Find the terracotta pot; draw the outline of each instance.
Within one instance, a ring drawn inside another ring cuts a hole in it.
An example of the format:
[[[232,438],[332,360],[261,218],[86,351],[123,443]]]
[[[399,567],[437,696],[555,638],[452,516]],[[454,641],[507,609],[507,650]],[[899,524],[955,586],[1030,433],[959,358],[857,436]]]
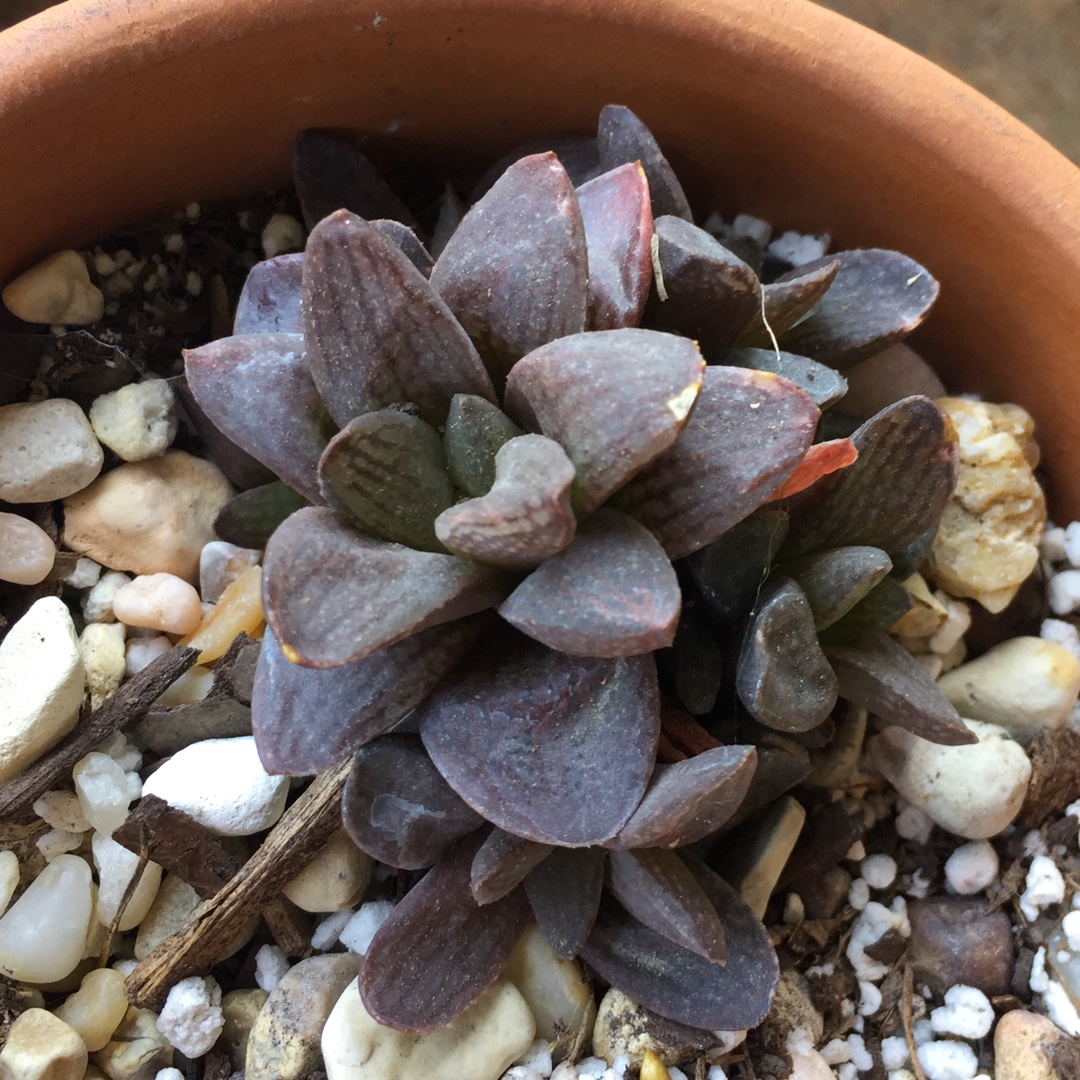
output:
[[[331,0],[72,0],[0,36],[0,280],[54,248],[86,243],[155,212],[286,183],[290,137],[303,126],[342,127],[391,136],[409,151],[441,156],[464,149],[489,158],[517,143],[551,133],[594,130],[598,107],[612,100],[633,106],[655,131],[700,206],[761,214],[778,226],[831,231],[839,244],[898,246],[926,264],[944,286],[937,311],[915,340],[954,387],[1021,403],[1035,414],[1060,518],[1080,513],[1080,427],[1080,411],[1072,401],[1080,349],[1080,171],[1008,114],[937,67],[854,23],[800,0],[445,0],[388,0],[384,7]]]

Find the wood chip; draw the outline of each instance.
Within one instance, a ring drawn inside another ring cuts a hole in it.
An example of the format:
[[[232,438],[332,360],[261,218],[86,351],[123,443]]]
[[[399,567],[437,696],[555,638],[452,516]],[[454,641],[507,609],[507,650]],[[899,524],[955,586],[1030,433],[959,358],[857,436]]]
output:
[[[47,791],[67,781],[74,765],[114,732],[138,720],[149,708],[156,698],[195,663],[197,651],[189,648],[174,648],[160,656],[116,691],[99,709],[80,722],[76,728],[50,751],[0,790],[0,819],[8,819],[29,811],[34,801]]]
[[[262,910],[278,895],[283,885],[303,869],[340,826],[340,798],[352,763],[349,757],[319,776],[290,808],[239,872],[213,897],[199,906],[183,929],[162,942],[138,964],[125,981],[129,1000],[138,1007],[160,1009],[170,988],[182,978],[207,972],[241,926]]]
[[[263,912],[263,917],[276,943],[289,958],[306,958],[312,954],[311,941],[314,930],[314,918],[300,909],[283,896],[279,896],[268,905]]]
[[[1032,773],[1023,805],[1018,818],[1019,824],[1026,829],[1040,828],[1050,817],[1058,815],[1064,807],[1080,798],[1080,734],[1066,727],[1053,730],[1043,729],[1034,738],[1028,749],[1028,755],[1032,764]]]

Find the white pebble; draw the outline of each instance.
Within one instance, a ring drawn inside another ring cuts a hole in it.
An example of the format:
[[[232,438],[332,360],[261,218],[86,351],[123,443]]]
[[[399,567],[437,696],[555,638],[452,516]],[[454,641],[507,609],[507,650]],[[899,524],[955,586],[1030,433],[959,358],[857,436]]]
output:
[[[124,386],[115,391],[99,396],[90,407],[89,420],[100,442],[107,446],[125,461],[138,461],[161,454],[171,445],[177,433],[178,423],[173,390],[167,380],[155,378]]]
[[[999,868],[998,856],[993,846],[986,839],[970,842],[957,847],[946,861],[944,871],[947,884],[952,892],[962,895],[973,895],[984,890],[996,879]]]
[[[46,578],[53,568],[56,552],[55,544],[45,531],[33,522],[17,514],[0,512],[0,580],[20,585],[38,584]]]
[[[355,913],[352,909],[347,909],[331,913],[319,922],[316,926],[311,939],[311,948],[317,951],[326,951],[333,947],[339,939],[341,932]]]
[[[26,322],[68,325],[84,325],[93,323],[101,318],[104,310],[104,295],[91,281],[84,259],[75,250],[64,250],[51,255],[17,277],[3,289],[2,298],[5,305],[12,314]]]
[[[787,231],[768,245],[768,252],[776,257],[784,260],[795,266],[800,266],[820,258],[826,253],[831,239],[828,234],[813,235],[800,233],[793,231]]]
[[[720,1065],[713,1065],[709,1067],[707,1075],[707,1080],[728,1080],[726,1073]]]
[[[171,573],[156,573],[139,576],[118,590],[113,599],[113,610],[118,619],[128,625],[152,629],[174,634],[188,634],[198,626],[202,618],[202,609],[199,595],[193,585]]]
[[[125,669],[128,676],[133,675],[143,670],[155,659],[173,647],[171,640],[163,635],[146,638],[129,638],[126,646]]]
[[[889,887],[896,878],[897,866],[893,858],[885,854],[872,854],[863,859],[860,865],[860,872],[862,877],[872,889],[884,889]]]
[[[4,912],[20,882],[20,867],[18,858],[14,852],[10,850],[0,851],[0,915]]]
[[[36,840],[36,846],[41,853],[46,862],[51,862],[59,856],[75,851],[82,846],[84,833],[75,832],[58,829],[51,829]]]
[[[882,1039],[880,1048],[883,1066],[889,1071],[903,1068],[909,1061],[909,1054],[906,1039],[902,1036],[890,1036]]]
[[[937,593],[938,598],[946,605],[946,620],[941,626],[929,639],[929,647],[932,653],[944,656],[956,647],[971,625],[971,616],[969,606],[961,601],[952,598],[942,593]]]
[[[185,1080],[184,1074],[178,1069],[172,1067],[160,1070],[154,1075],[154,1080]]]
[[[1071,1036],[1080,1036],[1080,1015],[1073,1004],[1067,991],[1057,980],[1049,980],[1047,988],[1043,992],[1043,1002],[1049,1017],[1057,1026]]]
[[[142,795],[141,781],[135,772],[126,772],[110,755],[93,752],[83,757],[75,766],[73,772],[76,791],[84,817],[94,829],[107,835],[119,828],[127,816],[129,804]]]
[[[928,1080],[973,1080],[978,1070],[978,1061],[972,1048],[965,1043],[948,1040],[925,1043],[918,1047],[917,1054],[919,1062]]]
[[[912,840],[919,844],[924,844],[928,842],[934,826],[933,820],[919,807],[903,799],[898,799],[898,811],[894,826],[898,835],[904,839]]]
[[[171,1045],[189,1058],[197,1058],[212,1048],[224,1026],[220,987],[214,978],[192,976],[182,980],[173,986],[156,1021],[158,1029]]]
[[[688,1080],[686,1074],[680,1069],[675,1066],[668,1066],[668,1073],[670,1080]],[[614,1070],[609,1070],[614,1073]],[[620,1074],[614,1074],[617,1076]]]
[[[289,961],[281,948],[271,944],[265,944],[257,951],[255,960],[256,964],[255,980],[261,989],[268,993],[272,992],[284,976],[290,969]]]
[[[92,827],[83,813],[80,801],[75,793],[65,790],[51,790],[46,792],[33,803],[34,813],[53,828],[73,832],[87,832]]]
[[[139,864],[140,857],[106,835],[95,833],[91,843],[94,861],[98,870],[99,880],[96,911],[98,920],[105,926],[111,925]],[[124,931],[136,928],[147,914],[156,896],[161,883],[162,867],[157,863],[148,861],[118,923],[118,929]]]
[[[870,898],[870,892],[869,885],[862,877],[853,879],[848,891],[848,902],[857,910],[864,910]]]
[[[1049,856],[1037,855],[1033,859],[1026,878],[1024,891],[1020,898],[1021,911],[1029,922],[1037,918],[1042,908],[1063,901],[1065,893],[1065,884],[1060,871],[1055,863]]]
[[[199,592],[203,601],[213,604],[219,600],[226,587],[248,568],[259,563],[262,552],[256,549],[247,549],[222,541],[211,541],[202,547],[199,570],[200,584]]]
[[[213,672],[207,667],[196,665],[187,671],[159,696],[156,703],[162,706],[171,706],[195,703],[205,698],[213,685]]]
[[[303,227],[297,219],[290,215],[277,213],[271,217],[261,233],[261,244],[265,257],[269,259],[284,253],[301,250],[304,245],[304,234]]]
[[[64,583],[73,589],[80,590],[89,589],[97,583],[102,573],[102,567],[94,560],[83,556],[78,558],[74,568],[64,579]]]
[[[593,1057],[589,1057],[577,1063],[577,1069],[580,1076],[585,1077],[602,1077],[607,1070],[607,1064],[604,1059]]]
[[[876,985],[867,981],[863,981],[858,984],[860,994],[859,1015],[864,1016],[870,1016],[877,1012],[882,1003],[882,992]]]
[[[365,955],[376,932],[392,911],[394,905],[389,901],[373,901],[362,905],[345,926],[339,935],[339,939],[350,951],[361,955]]]
[[[1072,522],[1063,530],[1053,530],[1061,534],[1061,556],[1056,561],[1067,560],[1073,567],[1080,567],[1080,522]],[[1044,544],[1047,539],[1044,533]],[[1053,539],[1049,542],[1053,546]]]
[[[94,585],[83,599],[82,608],[84,619],[88,622],[112,622],[117,620],[113,610],[113,599],[119,590],[130,583],[131,579],[128,575],[115,571],[108,571],[102,575],[99,581]]]
[[[1080,631],[1071,623],[1059,619],[1047,618],[1041,623],[1039,635],[1042,639],[1056,643],[1066,649],[1074,656],[1080,659]]]
[[[989,1033],[994,1022],[994,1012],[990,1001],[982,991],[974,987],[963,985],[955,985],[945,992],[945,1005],[932,1011],[930,1018],[934,1031],[940,1034],[953,1035],[968,1039],[981,1039]]]
[[[141,769],[143,762],[143,754],[124,732],[118,731],[113,733],[104,740],[95,748],[94,752],[108,755],[126,772]]]

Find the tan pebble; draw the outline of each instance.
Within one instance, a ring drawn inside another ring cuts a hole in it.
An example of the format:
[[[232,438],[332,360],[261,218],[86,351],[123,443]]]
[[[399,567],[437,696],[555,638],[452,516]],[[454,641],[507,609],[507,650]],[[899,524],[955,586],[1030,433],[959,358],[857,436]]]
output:
[[[771,1051],[780,1054],[785,1053],[789,1038],[797,1031],[801,1029],[809,1033],[813,1044],[820,1042],[824,1033],[824,1018],[814,1004],[806,978],[794,968],[787,968],[781,972],[769,1013],[759,1030]]]
[[[231,991],[223,996],[221,1005],[224,1021],[224,1025],[215,1048],[228,1054],[233,1071],[244,1070],[248,1042],[251,1028],[269,996],[266,991],[256,988]]]
[[[230,484],[216,466],[182,451],[170,450],[160,457],[121,465],[65,501],[65,544],[110,568],[144,574],[169,572],[193,583],[198,579],[199,556],[206,543],[215,538],[212,525],[218,513],[233,494]]]
[[[329,954],[303,960],[287,971],[270,994],[250,1029],[244,1065],[245,1080],[297,1080],[317,1068],[320,1056],[320,1038],[327,1019],[343,991],[354,985],[363,960],[354,954]]]
[[[0,513],[0,580],[22,585],[36,584],[44,580],[53,568],[56,551],[53,541],[40,527],[22,516],[10,513]]]
[[[0,1054],[0,1076],[7,1080],[82,1080],[87,1063],[87,1050],[78,1033],[62,1020],[43,1009],[31,1008],[19,1015],[11,1026],[6,1043]]]
[[[611,1065],[619,1056],[627,1056],[632,1067],[640,1067],[646,1052],[650,1050],[663,1065],[675,1065],[693,1054],[693,1048],[688,1048],[685,1039],[677,1039],[671,1025],[615,988],[610,988],[600,1002],[593,1031],[593,1052]],[[700,1032],[708,1045],[716,1043],[715,1039],[709,1040],[709,1032]]]
[[[1029,415],[1017,405],[1000,405],[946,397],[935,402],[952,420],[959,438],[959,475],[956,489],[943,514],[927,563],[928,572],[950,595],[974,598],[993,614],[1004,609],[1036,565],[1046,515],[1045,498],[1032,470],[1038,462],[1038,449],[1033,436],[1034,425]]]
[[[200,625],[179,643],[200,649],[198,664],[209,663],[223,655],[239,633],[243,632],[253,637],[259,637],[264,623],[261,586],[262,568],[252,565],[226,587],[218,602],[212,606]]]
[[[80,1035],[88,1051],[100,1051],[110,1040],[114,1032],[127,1013],[128,1003],[124,987],[124,975],[109,967],[89,972],[82,980],[79,990],[71,995],[56,1008],[55,1015],[73,1028]]]
[[[85,671],[92,710],[97,710],[120,686],[126,671],[126,649],[124,624],[118,623],[99,623],[87,623],[79,640],[79,648]]]
[[[1019,1009],[1007,1013],[998,1021],[993,1038],[995,1063],[993,1080],[1059,1080],[1046,1050],[1066,1037],[1048,1017],[1025,1010]]]
[[[23,321],[42,324],[86,325],[101,319],[104,309],[104,295],[91,281],[85,262],[78,252],[69,249],[58,252],[46,258],[17,277],[2,290],[3,302],[10,312]]]
[[[202,901],[193,888],[176,875],[172,874],[164,877],[152,904],[139,925],[133,954],[137,960],[143,959],[154,948],[168,937],[182,929],[188,921],[191,914]],[[231,941],[227,943],[215,962],[225,959],[233,955],[250,941],[260,921],[260,915],[255,915],[239,928]]]
[[[0,852],[0,915],[4,912],[18,886],[20,878],[20,868],[18,858],[14,851],[7,850]]]
[[[130,1007],[114,1033],[113,1039],[93,1055],[93,1063],[111,1080],[153,1080],[157,1072],[172,1065],[173,1050],[157,1027],[157,1014],[152,1011]]]
[[[899,621],[890,628],[893,633],[903,636],[918,637],[928,637],[936,632],[945,621],[948,613],[946,608],[931,592],[924,578],[917,571],[904,581],[904,585],[912,601],[912,607]]]
[[[155,573],[139,576],[119,589],[113,598],[113,611],[120,621],[130,626],[152,629],[174,634],[188,634],[198,626],[202,616],[201,603],[196,589],[188,582],[170,573]]]
[[[351,907],[360,899],[371,877],[372,859],[358,848],[344,830],[339,830],[315,856],[302,871],[285,886],[283,894],[304,911],[321,913],[339,911]]]

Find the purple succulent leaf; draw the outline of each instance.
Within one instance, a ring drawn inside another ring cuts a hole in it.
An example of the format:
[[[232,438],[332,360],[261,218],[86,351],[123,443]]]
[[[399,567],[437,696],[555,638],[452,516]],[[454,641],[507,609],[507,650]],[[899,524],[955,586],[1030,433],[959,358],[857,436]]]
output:
[[[435,533],[435,519],[454,503],[454,494],[447,471],[442,438],[433,427],[421,419],[396,410],[381,410],[354,418],[328,443],[319,463],[319,480],[326,502],[346,509],[363,531],[376,538],[427,551],[443,551]]]
[[[263,601],[268,621],[287,658],[310,667],[327,668],[354,662],[424,629],[477,613],[499,602],[508,590],[499,572],[453,556],[419,551],[377,540],[356,531],[328,508],[305,508],[289,517],[272,536],[264,556]]]
[[[453,844],[482,826],[484,821],[457,796],[433,766],[417,736],[405,734],[386,734],[367,743],[356,752],[342,798],[342,823],[356,845],[378,861],[397,868],[413,870],[434,865]]]
[[[297,334],[257,334],[224,338],[184,353],[188,386],[200,407],[219,430],[311,502],[322,503],[317,477],[318,460],[333,430],[312,379],[304,349],[304,338]]]
[[[279,480],[242,492],[224,505],[215,519],[213,529],[218,538],[242,547],[259,549],[264,548],[276,528],[293,513],[308,505],[308,501]]]
[[[675,852],[664,848],[652,848],[641,850],[612,850],[609,855],[608,886],[614,896],[632,916],[657,933],[715,963],[724,963],[726,955],[724,928],[716,911],[694,876]]]
[[[439,427],[444,423],[454,393],[472,393],[494,401],[494,389],[472,343],[441,298],[401,249],[375,226],[346,211],[338,211],[321,221],[310,233],[303,270],[305,332],[312,375],[328,409],[340,426],[362,413],[409,402],[421,418]]]
[[[711,888],[699,880],[716,909],[725,933],[727,953],[725,965],[717,964],[649,929],[613,904],[603,906],[594,928],[581,951],[581,958],[603,979],[649,1009],[669,1019],[695,1027],[710,1030],[740,1030],[756,1026],[768,1014],[779,973],[778,959],[763,925],[729,885],[712,875]]]
[[[553,649],[580,656],[611,657],[636,655],[672,645],[681,605],[681,594],[676,574],[662,548],[649,531],[628,516],[612,509],[599,509],[582,526],[569,546],[546,560],[522,582],[498,609],[503,618],[525,633]]]
[[[773,373],[789,380],[807,392],[818,406],[823,410],[843,397],[848,391],[848,381],[833,369],[802,356],[784,352],[777,352],[770,348],[734,348],[722,350],[716,357],[716,364],[740,367]]]
[[[870,545],[892,553],[911,543],[939,521],[957,483],[958,451],[955,429],[945,414],[930,399],[915,395],[892,404],[865,422],[850,438],[859,453],[856,462],[844,469],[824,477],[804,492],[792,497],[787,504],[791,521],[789,535],[781,554],[786,558],[837,545]]]
[[[659,696],[654,659],[649,655],[614,659],[579,658],[556,652],[511,632],[484,649],[484,657],[468,662],[418,709],[420,731],[432,760],[457,792],[486,819],[513,834],[542,843],[579,847],[601,843],[619,831],[640,801],[652,772],[659,735]]]
[[[764,310],[764,320],[761,311],[740,335],[738,346],[771,348],[773,338],[785,333],[811,310],[832,285],[840,266],[839,260],[833,256],[794,269],[762,288],[762,306]]]
[[[580,515],[587,515],[680,438],[701,387],[705,364],[693,341],[671,335],[633,328],[572,335],[533,351],[513,368],[507,383],[506,411],[528,427],[535,426],[565,449],[576,470],[574,504]]]
[[[600,165],[597,141],[594,136],[571,135],[536,141],[518,147],[503,156],[487,169],[470,194],[470,202],[476,202],[486,193],[511,165],[526,157],[539,154],[554,153],[566,171],[574,187],[579,187],[600,174],[603,170]]]
[[[816,727],[826,719],[836,704],[838,692],[837,680],[819,645],[812,611],[805,595],[795,582],[783,576],[772,575],[763,586],[748,621],[737,663],[736,684],[739,700],[758,722],[774,729],[787,732],[804,732]]]
[[[629,108],[619,105],[607,105],[600,112],[597,139],[600,164],[605,171],[622,165],[640,162],[648,179],[654,216],[673,215],[692,222],[692,215],[687,198],[674,172],[649,129]]]
[[[553,851],[552,845],[538,843],[515,836],[497,828],[493,828],[474,858],[471,870],[471,887],[473,895],[478,904],[485,905],[500,899],[518,886],[531,871]]]
[[[514,890],[502,899],[481,907],[473,899],[470,888],[470,866],[484,835],[479,831],[461,841],[400,901],[372,939],[359,980],[361,997],[369,1014],[379,1023],[405,1031],[430,1031],[447,1024],[472,1004],[501,973],[520,934],[529,923],[529,906],[521,890]]]
[[[444,446],[450,477],[455,485],[475,497],[487,494],[495,481],[495,456],[506,442],[524,433],[499,408],[482,398],[472,395],[458,394],[453,398],[444,433]]]
[[[511,366],[522,356],[549,341],[585,330],[588,296],[588,266],[584,230],[574,188],[554,153],[532,155],[513,163],[465,216],[437,260],[430,281],[474,341],[497,385],[501,386]]]
[[[563,550],[574,538],[576,523],[569,496],[575,468],[557,442],[540,435],[528,434],[510,439],[495,453],[495,483],[486,494],[456,504],[443,511],[434,523],[434,533],[447,551],[506,568],[528,569]]]
[[[575,849],[558,847],[524,879],[524,890],[540,929],[551,948],[562,960],[576,956],[593,927],[600,904],[604,881],[606,861],[605,852],[596,848]]]
[[[653,221],[647,180],[639,162],[620,166],[581,185],[577,191],[587,245],[589,285],[589,330],[605,330],[638,326],[649,295],[653,275],[652,250]]]
[[[302,299],[302,277],[304,257],[302,253],[292,253],[277,256],[257,263],[249,273],[238,299],[233,328],[234,335],[261,333],[303,334]]]
[[[293,171],[294,181],[308,229],[313,229],[318,222],[335,211],[345,209],[367,219],[389,218],[402,222],[411,227],[415,224],[411,214],[364,155],[343,140],[321,131],[310,129],[299,133],[295,139],[293,153]]]
[[[821,631],[834,623],[848,612],[888,575],[892,568],[892,561],[886,553],[878,548],[865,545],[849,545],[818,552],[785,564],[782,570],[796,581],[806,596],[812,610],[816,629]]]
[[[838,678],[840,696],[880,717],[884,723],[898,725],[927,740],[946,745],[962,745],[978,742],[977,738],[963,723],[958,713],[920,664],[906,649],[887,634],[880,632],[864,635],[857,646],[828,646],[825,653]]]
[[[442,677],[461,661],[474,644],[488,621],[483,615],[427,629],[355,662],[326,670],[303,667],[287,660],[270,628],[264,636],[255,675],[252,703],[252,729],[263,765],[271,773],[303,776],[316,774],[390,729],[427,696]]]
[[[771,498],[797,466],[812,444],[820,411],[808,394],[789,381],[766,372],[711,366],[705,370],[703,387],[695,410],[680,440],[629,483],[616,500],[618,507],[634,516],[655,534],[672,560],[684,557],[708,545]]]
[[[674,764],[658,764],[646,793],[634,814],[607,846],[614,848],[671,848],[696,842],[718,829],[740,806],[754,775],[757,759],[756,749],[749,746],[723,746],[713,748]]]
[[[644,321],[649,327],[690,337],[698,343],[704,355],[712,361],[718,352],[731,346],[761,310],[761,285],[754,270],[707,232],[678,217],[664,216],[656,219],[657,255],[661,271],[645,312]]]
[[[390,240],[402,251],[425,278],[429,277],[434,265],[434,260],[412,228],[399,221],[391,219],[376,219],[369,223]]]
[[[898,252],[880,249],[858,249],[838,253],[802,266],[792,276],[804,277],[838,259],[840,266],[832,284],[806,317],[783,335],[783,347],[843,371],[861,359],[879,352],[903,338],[922,323],[940,292],[938,283],[926,269],[914,260]]]

